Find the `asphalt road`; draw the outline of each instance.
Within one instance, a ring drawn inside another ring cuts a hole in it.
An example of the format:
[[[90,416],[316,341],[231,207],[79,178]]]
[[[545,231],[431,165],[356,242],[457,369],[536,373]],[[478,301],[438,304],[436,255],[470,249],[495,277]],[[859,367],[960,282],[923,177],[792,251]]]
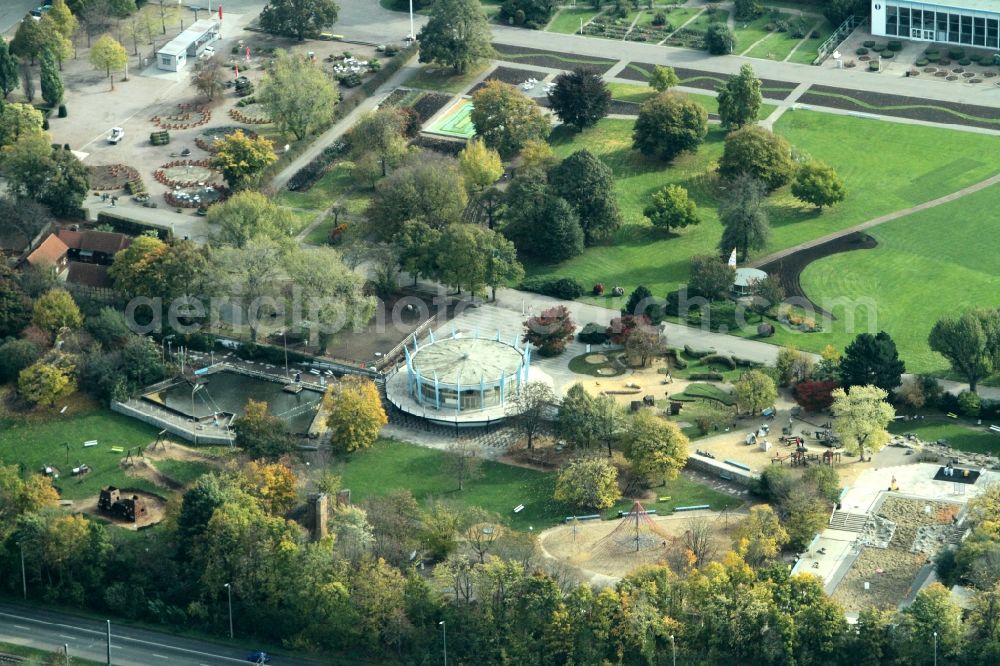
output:
[[[4,34],[9,31],[13,31],[20,22],[30,10],[42,4],[41,0],[0,0],[0,34]]]
[[[68,643],[70,655],[104,663],[106,658],[106,626],[104,622],[28,607],[0,603],[0,641],[53,651],[60,650]],[[249,644],[246,649],[236,649],[208,642],[157,632],[117,625],[112,617],[112,663],[117,666],[154,666],[161,663],[179,666],[223,666],[227,664],[247,664],[245,658],[255,646]],[[273,666],[319,666],[321,662],[286,656],[275,656],[272,661]]]

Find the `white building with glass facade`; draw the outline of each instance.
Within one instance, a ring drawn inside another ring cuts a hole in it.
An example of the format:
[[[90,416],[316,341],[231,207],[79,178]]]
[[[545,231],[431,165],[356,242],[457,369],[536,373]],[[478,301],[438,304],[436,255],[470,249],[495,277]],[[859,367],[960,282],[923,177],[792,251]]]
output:
[[[925,2],[894,0],[873,0],[871,22],[873,35],[968,46],[1000,51],[1000,0],[939,0],[935,2]]]

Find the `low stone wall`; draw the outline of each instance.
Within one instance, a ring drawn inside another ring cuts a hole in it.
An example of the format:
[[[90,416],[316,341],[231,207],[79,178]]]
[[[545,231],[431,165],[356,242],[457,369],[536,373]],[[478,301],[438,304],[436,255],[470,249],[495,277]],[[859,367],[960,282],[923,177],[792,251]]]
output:
[[[230,445],[232,441],[231,436],[201,432],[193,429],[193,424],[190,428],[185,424],[178,423],[165,416],[162,417],[142,410],[134,406],[116,401],[111,401],[111,407],[112,411],[137,419],[195,444],[206,445]]]
[[[755,479],[759,478],[759,474],[731,466],[723,461],[709,458],[696,454],[689,454],[687,462],[687,467],[717,476],[724,473],[731,477],[733,482],[749,487]]]

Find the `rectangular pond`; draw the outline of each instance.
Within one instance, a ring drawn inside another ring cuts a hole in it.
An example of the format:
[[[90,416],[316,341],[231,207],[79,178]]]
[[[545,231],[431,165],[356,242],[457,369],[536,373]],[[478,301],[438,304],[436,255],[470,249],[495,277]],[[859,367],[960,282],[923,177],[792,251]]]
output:
[[[322,392],[304,387],[297,393],[285,392],[283,382],[268,380],[225,370],[205,375],[199,378],[202,384],[197,385],[181,380],[162,389],[143,395],[143,399],[186,417],[197,420],[211,419],[214,414],[222,413],[237,416],[243,415],[245,406],[248,400],[264,401],[268,404],[270,413],[285,420],[291,433],[301,434],[308,431],[323,396]]]

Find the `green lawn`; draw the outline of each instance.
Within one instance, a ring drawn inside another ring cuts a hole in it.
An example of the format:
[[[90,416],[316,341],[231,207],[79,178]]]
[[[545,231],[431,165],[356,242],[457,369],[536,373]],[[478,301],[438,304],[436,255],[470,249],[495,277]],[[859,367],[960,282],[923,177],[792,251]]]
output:
[[[644,102],[656,93],[653,89],[645,85],[620,83],[612,82],[607,85],[612,93],[613,99],[638,103]],[[708,94],[689,93],[685,92],[686,96],[704,106],[709,113],[718,113],[718,102],[715,96]],[[760,106],[757,119],[763,119],[769,116],[778,106],[765,103]]]
[[[203,462],[165,459],[154,462],[156,469],[164,475],[180,484],[186,486],[199,478],[215,469],[213,465]]]
[[[601,12],[598,10],[594,10],[591,6],[586,7],[566,8],[561,10],[549,24],[546,31],[568,34],[576,33],[580,27],[581,19],[585,24]]]
[[[748,57],[759,58],[779,61],[783,61],[803,39],[791,37],[793,31],[780,32],[774,31],[767,38],[755,45],[750,49],[741,54]],[[815,59],[815,47],[811,50]],[[806,64],[811,64],[811,60]]]
[[[991,176],[1000,164],[1000,137],[799,110],[786,112],[775,126],[799,151],[830,163],[844,179],[850,192],[846,201],[821,213],[799,203],[785,189],[772,195],[769,210],[773,230],[767,252],[785,248],[876,217],[942,196]],[[625,224],[608,244],[588,248],[582,255],[556,266],[527,265],[528,274],[574,277],[586,285],[600,283],[624,286],[626,294],[641,283],[660,297],[686,280],[691,255],[713,253],[721,231],[717,215],[718,194],[714,168],[722,149],[722,131],[713,128],[698,153],[681,156],[668,166],[646,159],[631,149],[631,120],[606,119],[580,134],[557,130],[550,141],[561,158],[585,146],[612,167]],[[899,260],[899,269],[909,271],[899,289],[912,296],[890,307],[900,314],[918,300],[917,312],[940,311],[964,302],[997,303],[996,294],[983,294],[990,274],[997,275],[997,248],[991,237],[971,228],[994,214],[996,204],[978,203],[976,197],[953,204],[942,220],[968,219],[969,231],[953,234],[953,226],[948,226],[949,241],[942,241],[941,224],[927,223],[928,234],[902,233],[912,244],[923,244],[935,254],[950,247],[974,259],[949,264],[945,259],[917,264],[911,260]],[[641,213],[653,192],[671,182],[687,187],[702,220],[701,224],[672,235],[652,228]],[[871,293],[884,300],[892,285],[874,286],[856,266],[868,252],[841,255],[813,265],[812,272],[827,262],[839,262],[814,279],[807,270],[804,284],[842,284],[836,295]],[[799,347],[817,351],[830,342],[840,347],[847,335],[824,333],[804,335],[779,334],[775,343],[795,342]],[[911,341],[903,344],[905,358],[927,334],[908,324],[914,332],[900,334]],[[938,366],[926,357],[911,360],[911,370],[933,369]],[[915,319],[910,313],[901,319],[882,318],[879,328]],[[908,224],[897,222],[876,230],[878,236]],[[586,301],[608,306],[607,298],[587,296]],[[934,296],[944,283],[950,296],[939,300]],[[975,277],[964,292],[953,292],[971,276]],[[933,275],[933,289],[928,289],[928,275]]]
[[[350,225],[352,221],[362,217],[370,201],[370,191],[353,180],[353,162],[343,161],[333,167],[309,190],[302,192],[281,191],[275,199],[282,205],[305,210],[296,212],[306,218],[305,223],[312,222],[321,212],[328,210],[335,202],[344,207],[338,221]],[[306,235],[305,242],[316,245],[322,245],[327,242],[329,231],[334,225],[334,216],[327,216]]]
[[[944,438],[953,448],[968,452],[997,454],[1000,450],[1000,436],[985,430],[986,425],[979,427],[960,422],[942,422],[926,421],[895,422],[889,426],[890,433],[899,434],[911,432],[916,434],[921,440],[932,442]]]
[[[896,342],[909,371],[944,374],[949,370],[945,359],[928,348],[927,337],[934,322],[941,317],[954,315],[963,308],[973,306],[1000,306],[1000,293],[997,276],[1000,272],[1000,245],[993,234],[984,234],[982,222],[994,216],[1000,207],[1000,186],[995,186],[956,201],[881,225],[870,232],[879,242],[878,248],[831,256],[813,263],[802,272],[802,285],[807,294],[821,304],[826,299],[843,298],[875,304],[873,329],[888,331]],[[828,341],[841,348],[858,332],[867,330],[872,313],[867,308],[857,308],[854,328],[843,316],[834,321],[831,333],[802,336],[803,347],[817,351]]]
[[[726,23],[726,21],[729,11],[725,9],[720,9],[710,14],[709,10],[704,11],[693,20],[686,28],[693,31],[702,33],[706,32],[709,25],[714,22]]]
[[[127,448],[150,445],[156,438],[157,430],[139,421],[105,410],[96,410],[82,413],[53,414],[45,421],[28,421],[0,418],[0,460],[7,464],[22,463],[28,471],[37,471],[46,466],[54,466],[60,471],[60,479],[54,482],[65,499],[81,499],[96,496],[102,486],[111,485],[133,487],[162,494],[162,489],[145,480],[128,476],[117,466],[126,454],[110,451],[111,446]],[[73,477],[70,470],[81,463],[88,465],[92,471],[80,477]],[[98,446],[84,448],[83,443],[88,440],[98,440]],[[64,443],[70,444],[68,453]]]
[[[803,40],[797,49],[787,61],[791,62],[811,65],[818,55],[817,51],[820,45],[832,35],[834,27],[826,20],[823,21],[819,28],[813,31],[815,36]]]
[[[104,662],[98,662],[71,655],[68,661],[64,661],[64,652],[61,647],[53,652],[10,643],[0,643],[0,654],[13,655],[26,658],[30,664],[56,663],[60,665],[67,664],[71,666],[101,666]],[[54,655],[59,655],[57,660]]]
[[[479,67],[474,68],[462,74],[456,74],[452,68],[426,65],[406,82],[408,87],[435,91],[446,93],[458,93],[468,86],[491,65],[485,64]]]
[[[352,454],[340,470],[344,487],[352,489],[352,500],[358,502],[367,497],[386,494],[394,490],[409,489],[418,500],[441,499],[453,500],[469,506],[478,506],[497,513],[509,521],[512,527],[523,530],[532,527],[539,529],[555,525],[574,512],[551,499],[556,475],[489,461],[484,463],[481,478],[468,482],[464,490],[459,493],[456,482],[444,469],[443,460],[446,454],[440,451],[391,440],[382,440],[368,450]],[[668,503],[650,503],[661,511],[682,505],[707,503],[718,509],[738,505],[740,501],[682,478],[672,482],[666,492],[673,497]],[[626,510],[632,502],[624,500],[607,512],[609,516],[619,510]],[[515,515],[512,508],[522,503],[525,509]]]
[[[749,22],[737,20],[734,29],[736,43],[734,53],[742,54],[756,42],[771,35],[771,31],[766,29],[767,25],[778,19],[772,19],[768,13]],[[782,18],[788,18],[783,13]]]
[[[668,22],[674,31],[680,28],[685,23],[699,13],[700,8],[680,7],[676,7],[667,13],[667,18]],[[656,12],[648,13],[648,21],[651,21]],[[645,18],[640,21],[642,23]]]
[[[674,394],[670,396],[670,400],[688,401],[692,401],[700,399],[705,399],[712,400],[726,406],[731,406],[735,404],[735,400],[731,393],[714,384],[698,383],[693,383],[688,386],[683,393]]]

